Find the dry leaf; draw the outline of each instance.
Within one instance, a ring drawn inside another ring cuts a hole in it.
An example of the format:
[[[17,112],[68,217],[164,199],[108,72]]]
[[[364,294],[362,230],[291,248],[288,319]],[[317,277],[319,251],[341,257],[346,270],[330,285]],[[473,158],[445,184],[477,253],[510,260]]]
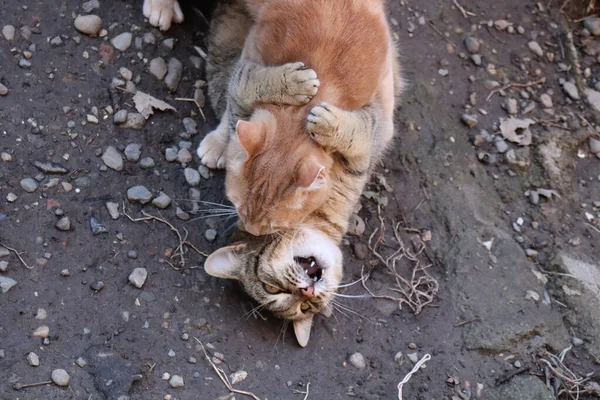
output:
[[[137,91],[133,98],[135,105],[136,110],[142,114],[147,120],[154,111],[154,108],[164,111],[168,110],[177,111],[174,107],[165,102],[154,97],[146,93],[139,91]]]
[[[512,117],[508,118],[500,118],[500,129],[503,137],[510,141],[518,144],[522,146],[529,146],[532,142],[532,136],[531,132],[528,128],[530,125],[535,123],[535,121],[531,119],[519,119]]]

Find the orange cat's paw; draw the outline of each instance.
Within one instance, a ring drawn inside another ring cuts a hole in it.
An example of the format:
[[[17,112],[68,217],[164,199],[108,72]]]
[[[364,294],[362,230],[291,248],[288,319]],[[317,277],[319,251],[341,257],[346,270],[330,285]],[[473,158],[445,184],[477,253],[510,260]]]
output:
[[[202,141],[197,150],[197,156],[201,159],[201,163],[212,169],[223,169],[226,165],[226,149],[229,141],[223,139],[222,133],[218,129],[208,134]],[[228,138],[226,134],[224,138]]]
[[[151,25],[158,27],[163,31],[169,30],[171,23],[180,23],[184,21],[184,16],[180,6],[177,0],[144,0],[143,9],[143,13],[146,18],[148,18]]]
[[[312,108],[307,117],[306,128],[313,138],[322,145],[327,146],[330,140],[335,136],[339,129],[340,121],[339,109],[328,103],[324,102]]]
[[[285,104],[292,105],[303,105],[308,103],[317,93],[320,83],[316,73],[313,69],[307,68],[303,62],[296,62],[294,63],[289,63],[281,66],[284,83],[284,91],[282,100]]]

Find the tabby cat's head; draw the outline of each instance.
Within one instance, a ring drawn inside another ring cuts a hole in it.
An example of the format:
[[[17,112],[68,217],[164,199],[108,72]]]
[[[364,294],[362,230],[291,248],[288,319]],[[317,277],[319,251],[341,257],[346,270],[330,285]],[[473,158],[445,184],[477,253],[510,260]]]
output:
[[[312,321],[315,314],[321,312],[327,315],[330,313],[329,305],[340,282],[342,274],[342,255],[337,245],[325,235],[312,229],[303,228],[295,231],[282,231],[281,234],[249,239],[217,250],[209,256],[204,265],[206,272],[213,276],[239,280],[248,295],[277,317],[293,321],[294,331],[299,344],[304,348],[309,340]]]
[[[331,191],[329,173],[333,160],[323,149],[312,140],[305,128],[305,114],[300,107],[284,108],[272,107],[256,111],[249,121],[239,121],[236,128],[237,134],[232,138],[228,147],[226,184],[227,196],[234,205],[246,231],[257,236],[299,226],[303,219],[325,202]]]

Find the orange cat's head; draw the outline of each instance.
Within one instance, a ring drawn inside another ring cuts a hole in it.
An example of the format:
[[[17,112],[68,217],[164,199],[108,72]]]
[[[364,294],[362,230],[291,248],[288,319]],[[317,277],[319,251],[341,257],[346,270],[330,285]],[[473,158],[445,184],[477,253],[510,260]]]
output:
[[[236,135],[232,137],[228,147],[227,162],[226,192],[229,199],[235,206],[245,230],[254,235],[263,235],[283,229],[297,227],[311,212],[324,203],[329,196],[331,188],[329,176],[333,160],[322,148],[311,139],[304,126],[305,112],[301,106],[295,109],[266,106],[266,108],[257,110],[248,121],[238,121],[236,128]]]

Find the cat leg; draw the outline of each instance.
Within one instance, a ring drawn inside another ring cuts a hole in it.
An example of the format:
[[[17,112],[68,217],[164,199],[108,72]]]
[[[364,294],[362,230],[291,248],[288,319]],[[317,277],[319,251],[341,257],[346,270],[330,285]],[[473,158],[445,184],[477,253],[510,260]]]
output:
[[[212,169],[223,169],[226,165],[226,150],[229,142],[230,132],[230,124],[231,114],[228,106],[219,124],[216,129],[206,135],[200,144],[197,150],[197,154],[201,161],[201,163]]]
[[[143,13],[146,18],[148,18],[151,25],[159,27],[163,32],[170,28],[172,22],[177,23],[183,22],[184,16],[180,6],[177,0],[144,0],[143,9]]]

